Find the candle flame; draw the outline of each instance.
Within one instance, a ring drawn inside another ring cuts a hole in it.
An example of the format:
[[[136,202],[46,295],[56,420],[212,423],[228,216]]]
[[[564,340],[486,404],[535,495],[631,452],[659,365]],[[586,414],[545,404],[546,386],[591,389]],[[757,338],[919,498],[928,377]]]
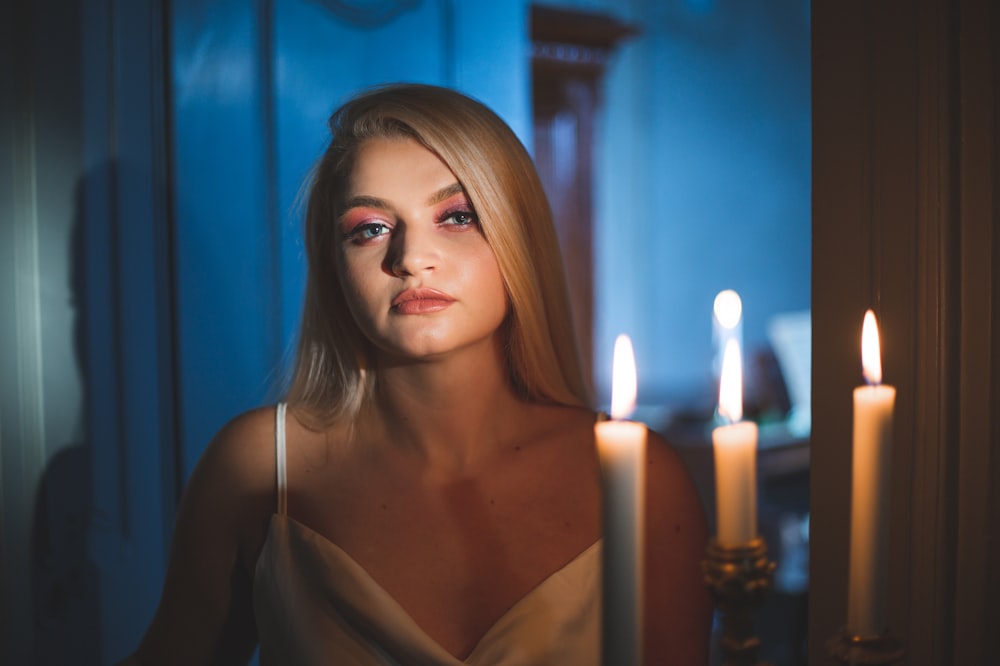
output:
[[[735,329],[739,323],[742,315],[742,302],[738,292],[728,289],[719,292],[714,300],[713,311],[717,320],[721,326],[727,329]]]
[[[611,404],[611,418],[616,419],[625,419],[634,411],[636,403],[637,384],[635,363],[633,349],[630,338],[626,335],[622,334],[616,338],[613,355],[612,389]]]
[[[862,358],[863,372],[866,382],[872,385],[881,385],[882,377],[881,357],[878,328],[874,313],[870,308],[865,314],[863,322],[862,339]]]
[[[742,362],[739,344],[734,338],[727,342],[725,347],[721,374],[718,411],[719,415],[731,423],[735,423],[741,421],[743,408],[742,383]]]

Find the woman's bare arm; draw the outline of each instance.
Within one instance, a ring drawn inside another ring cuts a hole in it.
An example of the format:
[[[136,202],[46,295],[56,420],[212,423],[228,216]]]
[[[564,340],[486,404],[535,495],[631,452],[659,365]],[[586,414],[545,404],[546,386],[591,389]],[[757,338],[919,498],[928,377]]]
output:
[[[695,487],[680,457],[659,434],[650,431],[648,446],[646,527],[645,643],[645,663],[674,666],[704,666],[708,663],[710,634],[713,609],[710,595],[703,581],[700,562],[704,559],[708,536],[706,519]]]
[[[162,597],[156,613],[135,654],[123,662],[151,666],[162,664],[247,664],[257,641],[252,605],[251,567],[264,539],[268,519],[274,508],[274,446],[273,409],[265,409],[245,414],[227,425],[210,443],[189,480],[180,504]]]

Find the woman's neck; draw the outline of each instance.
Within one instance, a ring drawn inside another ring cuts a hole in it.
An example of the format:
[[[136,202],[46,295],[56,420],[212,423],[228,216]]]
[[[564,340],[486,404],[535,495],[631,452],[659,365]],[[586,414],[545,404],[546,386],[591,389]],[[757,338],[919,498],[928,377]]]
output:
[[[415,456],[415,463],[426,467],[428,471],[452,474],[477,466],[515,438],[517,416],[528,406],[518,398],[510,384],[505,365],[498,353],[458,356],[438,361],[380,365],[370,427],[374,427],[391,450]]]

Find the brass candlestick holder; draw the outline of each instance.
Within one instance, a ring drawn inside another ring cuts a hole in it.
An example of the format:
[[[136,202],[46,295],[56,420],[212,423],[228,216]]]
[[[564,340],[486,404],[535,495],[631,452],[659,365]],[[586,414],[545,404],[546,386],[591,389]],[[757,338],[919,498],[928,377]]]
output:
[[[754,614],[770,587],[776,564],[767,558],[766,544],[763,538],[757,537],[747,543],[735,546],[722,545],[712,538],[707,549],[707,558],[703,563],[704,582],[712,592],[716,608],[721,611],[723,620],[722,648],[725,666],[766,666],[756,660],[761,640],[754,634]]]
[[[827,648],[830,654],[840,662],[849,666],[878,666],[891,664],[902,660],[904,653],[901,643],[887,632],[880,636],[867,637],[852,635],[845,627],[842,631],[828,641]]]

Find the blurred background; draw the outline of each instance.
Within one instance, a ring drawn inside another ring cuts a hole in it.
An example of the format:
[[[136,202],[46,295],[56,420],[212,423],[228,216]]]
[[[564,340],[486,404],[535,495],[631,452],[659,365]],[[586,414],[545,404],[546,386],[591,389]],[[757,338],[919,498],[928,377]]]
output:
[[[712,310],[717,293],[730,288],[741,295],[748,415],[761,423],[761,528],[779,564],[776,587],[761,618],[766,657],[778,664],[802,664],[807,589],[810,257],[810,16],[808,0],[598,0],[536,4],[521,0],[135,0],[13,0],[0,7],[0,572],[0,663],[109,664],[134,649],[158,602],[177,500],[184,482],[209,439],[232,415],[275,399],[293,349],[304,278],[301,236],[301,186],[327,139],[326,118],[346,97],[363,87],[390,81],[419,81],[455,87],[495,108],[533,153],[552,201],[572,290],[578,332],[600,407],[608,406],[613,337],[628,332],[636,348],[641,419],[673,439],[692,469],[710,516],[714,505],[709,437],[714,415],[720,332]]]

